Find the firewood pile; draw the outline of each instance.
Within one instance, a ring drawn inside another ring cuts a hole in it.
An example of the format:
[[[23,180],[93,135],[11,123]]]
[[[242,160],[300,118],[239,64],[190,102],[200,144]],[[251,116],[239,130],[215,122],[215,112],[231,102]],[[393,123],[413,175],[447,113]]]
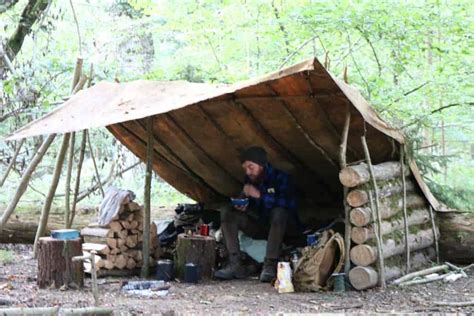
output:
[[[430,212],[428,204],[421,192],[417,192],[414,182],[408,177],[410,173],[407,167],[404,172],[405,174],[402,181],[402,167],[400,162],[388,162],[373,166],[374,173],[378,189],[378,207],[380,219],[380,228],[378,228],[375,211],[376,203],[370,180],[369,167],[364,163],[344,168],[340,173],[339,177],[342,184],[350,189],[346,199],[351,208],[350,214],[352,246],[350,250],[350,260],[357,266],[349,272],[349,280],[354,287],[360,290],[375,287],[381,278],[378,263],[378,250],[376,236],[379,232],[380,246],[383,256],[385,281],[396,278],[406,273],[406,241],[407,239],[410,253],[409,265],[412,269],[422,266],[435,257],[435,252],[433,248],[435,241],[434,231],[430,219]],[[405,238],[405,220],[408,227],[408,234]],[[403,192],[406,192],[406,198],[404,204]],[[404,214],[404,209],[406,209],[406,218]]]
[[[143,225],[144,221],[143,210],[141,206],[135,202],[129,202],[121,205],[118,213],[114,216],[109,224],[101,226],[97,223],[91,223],[80,231],[84,241],[82,248],[84,255],[95,251],[95,264],[97,270],[119,270],[126,269],[131,270],[141,267],[143,263],[142,243],[144,238],[143,233]],[[160,256],[160,248],[156,234],[158,229],[155,224],[151,222],[150,227],[150,266],[156,265],[156,261]],[[91,262],[85,262],[84,266],[86,273],[90,273],[91,269]]]

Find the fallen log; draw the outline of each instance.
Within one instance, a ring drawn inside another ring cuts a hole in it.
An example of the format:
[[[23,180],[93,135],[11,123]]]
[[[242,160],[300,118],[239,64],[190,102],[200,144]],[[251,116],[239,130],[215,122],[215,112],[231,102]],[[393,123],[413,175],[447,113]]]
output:
[[[369,266],[377,261],[377,248],[367,244],[363,244],[353,247],[350,251],[350,257],[352,262],[357,265],[364,266]],[[426,248],[434,244],[433,229],[427,229],[426,230],[422,230],[415,234],[410,234],[408,238],[410,249],[414,251]],[[397,255],[404,254],[405,246],[404,242],[398,242],[393,239],[389,239],[384,241],[382,246],[384,259]]]
[[[358,290],[362,290],[375,287],[378,283],[379,276],[377,271],[374,267],[370,266],[366,267],[362,266],[358,266],[349,271],[349,280],[354,288]],[[424,251],[415,252],[410,259],[411,267],[416,268],[420,267],[428,263],[431,259],[435,257],[435,252],[433,248],[430,248]],[[387,263],[387,265],[385,268],[385,279],[390,280],[399,277],[403,274],[403,269],[399,266]]]
[[[395,215],[402,210],[403,206],[403,200],[400,196],[395,199],[388,197],[380,201],[380,213],[381,219],[386,219],[391,217]],[[372,214],[372,210],[368,207],[358,207],[351,210],[350,217],[351,223],[356,226],[361,227],[367,225],[373,221]],[[406,204],[408,209],[420,208],[426,205],[426,201],[424,197],[412,193],[407,196]]]
[[[444,271],[449,269],[448,265],[440,265],[442,266],[437,266],[429,268],[415,272],[410,273],[404,276],[393,281],[392,284],[396,285],[407,281],[412,279],[416,277],[422,276],[434,273],[441,271]]]
[[[371,239],[375,236],[374,232],[374,228],[371,224],[370,226],[358,227],[352,227],[351,232],[351,238],[354,243],[358,244],[362,244]],[[427,209],[419,209],[411,212],[407,219],[409,226],[418,225],[426,223],[429,221],[429,213]],[[383,221],[381,227],[381,231],[382,235],[388,234],[392,232],[404,228],[404,222],[403,218],[398,218],[392,221]]]
[[[346,187],[352,188],[365,183],[368,183],[370,179],[370,175],[368,167],[366,163],[360,163],[362,164],[347,167],[341,170],[339,174],[339,178],[341,183]],[[374,174],[376,181],[383,181],[402,176],[401,175],[401,163],[393,161],[391,162],[387,162],[376,165],[373,166]],[[406,175],[408,175],[410,171],[406,170]]]
[[[356,189],[349,192],[346,199],[348,204],[353,207],[358,207],[368,203],[369,202],[369,198],[368,194],[366,190]],[[391,181],[387,183],[379,188],[379,197],[382,198],[402,193],[403,189],[402,180],[397,180],[395,181]],[[406,188],[407,192],[410,192],[414,190],[414,185],[412,181],[407,181]]]
[[[468,264],[474,262],[474,217],[468,213],[454,213],[456,212],[444,213],[438,212],[437,215],[440,233],[439,242],[441,256],[444,260],[464,264]]]

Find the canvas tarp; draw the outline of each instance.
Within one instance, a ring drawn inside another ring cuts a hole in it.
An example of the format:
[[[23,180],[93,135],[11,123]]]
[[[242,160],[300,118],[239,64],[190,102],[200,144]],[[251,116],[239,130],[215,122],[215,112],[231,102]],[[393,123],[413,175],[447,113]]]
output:
[[[104,126],[140,159],[145,160],[146,142],[145,118],[153,116],[154,146],[154,170],[165,180],[179,190],[195,200],[208,203],[225,201],[227,197],[236,194],[242,186],[242,171],[237,157],[239,152],[250,145],[259,145],[266,148],[271,162],[277,167],[287,171],[295,177],[304,206],[341,212],[342,189],[338,179],[339,165],[339,150],[345,115],[349,109],[351,116],[347,153],[347,163],[361,161],[364,157],[360,136],[366,135],[373,162],[378,163],[398,159],[399,144],[404,143],[403,134],[383,121],[369,105],[357,90],[331,75],[315,58],[262,77],[230,85],[219,85],[183,82],[136,81],[125,83],[102,82],[73,96],[61,106],[39,119],[23,127],[7,139],[16,139],[43,134],[63,133]],[[430,203],[437,210],[439,205],[422,179],[414,161],[410,166],[416,180]]]

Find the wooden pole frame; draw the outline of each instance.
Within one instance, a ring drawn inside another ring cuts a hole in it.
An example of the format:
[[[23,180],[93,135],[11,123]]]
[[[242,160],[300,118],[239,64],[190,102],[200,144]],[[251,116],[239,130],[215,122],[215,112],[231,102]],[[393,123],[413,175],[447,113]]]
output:
[[[438,237],[437,227],[435,222],[433,209],[431,205],[429,205],[429,210],[430,216],[433,232],[433,236],[434,236],[436,256],[437,264],[441,263],[440,262],[439,250]]]
[[[402,178],[402,188],[403,186],[402,193],[403,193],[402,198],[403,211],[404,227],[404,235],[406,251],[406,272],[404,273],[409,273],[410,269],[410,247],[408,241],[409,230],[408,226],[407,205],[407,194],[405,172],[405,149],[404,144],[400,144],[400,158]]]
[[[70,134],[66,133],[63,138],[60,149],[57,155],[55,166],[53,173],[53,179],[44,203],[34,243],[34,247],[33,254],[36,259],[38,244],[39,239],[44,235],[46,228],[48,220],[50,210],[54,197],[59,181],[64,161],[69,144],[70,138]]]
[[[87,140],[87,130],[83,130],[82,133],[82,137],[80,151],[79,158],[77,166],[77,170],[76,175],[74,192],[72,204],[71,211],[68,223],[67,224],[67,228],[71,228],[72,225],[74,220],[76,208],[77,206],[78,198],[80,187],[80,181],[83,162],[84,161],[85,151]]]
[[[68,159],[65,184],[65,216],[64,221],[66,229],[67,228],[69,228],[70,217],[71,211],[70,197],[71,185],[71,178],[73,166],[74,157],[75,143],[75,136],[76,136],[75,132],[72,132],[70,137],[70,141],[68,157]]]
[[[93,151],[93,150],[90,138],[90,134],[88,131],[87,136],[87,140],[91,157],[92,159],[97,181],[99,185],[102,196],[103,198],[105,195],[104,189],[103,189],[101,180],[97,165]]]
[[[378,226],[376,230],[380,238],[377,246],[378,250],[379,263],[380,267],[379,266],[380,272],[380,285],[382,290],[385,290],[386,286],[385,277],[385,269],[383,257],[382,239],[381,228],[381,219],[380,214],[379,199],[378,188],[375,177],[371,160],[370,154],[366,140],[365,136],[361,136],[361,140],[365,155],[366,160],[367,162],[370,175],[372,181],[372,185],[375,197],[375,213],[374,211],[376,221]],[[369,196],[371,193],[369,190]]]
[[[343,202],[345,218],[344,219],[345,227],[344,244],[345,242],[346,255],[344,259],[344,272],[347,278],[350,270],[350,259],[351,235],[350,211],[351,209],[347,201],[348,189],[347,187],[343,186]],[[351,119],[350,106],[351,105],[347,104],[346,109],[346,113],[344,126],[341,140],[340,151],[340,170],[344,169],[347,165],[347,160],[346,156],[347,148],[347,143]]]
[[[143,247],[142,251],[143,255],[143,263],[141,271],[141,277],[145,278],[149,276],[150,250],[150,231],[151,209],[151,190],[152,174],[153,152],[153,142],[154,138],[153,133],[153,117],[147,117],[146,120],[147,137],[146,160],[146,169],[144,191],[144,216],[143,239]]]

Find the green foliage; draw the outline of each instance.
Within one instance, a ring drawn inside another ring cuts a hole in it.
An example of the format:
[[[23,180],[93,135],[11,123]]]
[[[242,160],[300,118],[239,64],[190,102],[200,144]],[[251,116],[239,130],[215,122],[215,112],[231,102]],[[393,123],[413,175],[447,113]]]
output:
[[[472,147],[474,134],[474,114],[472,86],[474,3],[468,0],[442,1],[431,0],[419,1],[335,1],[313,0],[278,1],[166,0],[74,1],[81,34],[86,73],[94,62],[94,80],[124,81],[140,79],[230,83],[261,75],[306,58],[317,57],[322,61],[329,55],[329,70],[338,76],[347,64],[350,83],[358,88],[383,117],[396,127],[402,128],[409,137],[408,154],[416,159],[431,188],[451,206],[473,209],[472,200],[466,200],[465,188],[474,186]],[[54,1],[43,19],[33,26],[32,35],[28,37],[14,63],[17,72],[1,82],[2,113],[24,107],[20,114],[0,124],[0,136],[7,135],[20,126],[54,108],[70,91],[70,79],[79,47],[76,30],[69,1]],[[95,131],[92,138],[102,174],[107,174],[110,162],[117,160],[121,169],[136,161],[105,131]],[[21,2],[0,15],[0,37],[7,38],[12,34],[18,22],[22,7]],[[33,183],[42,192],[46,192],[48,167],[54,160],[54,155],[48,155]],[[89,154],[87,153],[83,187],[94,184]],[[134,187],[141,195],[141,175],[116,184]],[[172,201],[179,197],[161,182],[157,190]],[[14,151],[14,145],[1,142],[0,159]],[[38,139],[28,141],[29,154],[24,156],[27,162]],[[41,199],[41,195],[28,190],[29,200]],[[11,193],[14,183],[9,181],[5,192]],[[92,203],[101,198],[94,195]],[[0,171],[6,166],[0,162]]]

